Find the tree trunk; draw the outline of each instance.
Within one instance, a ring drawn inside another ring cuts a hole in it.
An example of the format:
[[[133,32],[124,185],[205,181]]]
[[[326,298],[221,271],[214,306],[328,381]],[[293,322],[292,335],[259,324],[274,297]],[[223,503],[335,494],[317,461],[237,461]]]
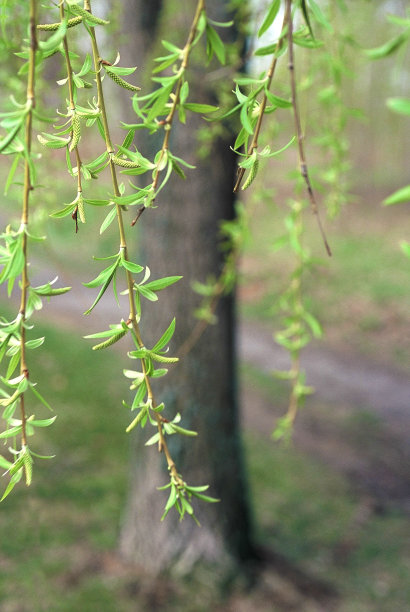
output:
[[[210,494],[221,499],[218,504],[196,503],[195,509],[201,529],[188,517],[180,524],[172,510],[164,522],[160,522],[167,494],[156,489],[168,481],[163,457],[153,448],[141,448],[149,435],[145,430],[136,434],[135,449],[132,462],[129,497],[120,538],[120,550],[124,557],[155,573],[168,569],[187,570],[198,560],[217,562],[227,567],[253,559],[250,515],[240,436],[236,381],[235,342],[235,301],[232,295],[221,299],[217,311],[218,323],[208,327],[191,352],[178,363],[155,389],[159,401],[165,401],[168,417],[180,412],[183,419],[183,426],[198,431],[198,438],[188,438],[175,435],[168,439],[171,453],[183,478],[191,485],[210,484]],[[171,356],[188,336],[196,323],[193,313],[201,300],[190,288],[194,280],[206,281],[209,276],[218,276],[223,260],[219,242],[219,224],[221,219],[232,219],[234,200],[232,189],[236,163],[230,149],[231,139],[219,139],[213,143],[209,158],[198,161],[196,154],[198,146],[196,131],[202,119],[196,115],[188,118],[186,126],[176,125],[172,131],[170,148],[173,153],[196,165],[197,170],[188,170],[186,182],[174,176],[157,198],[156,209],[148,209],[139,220],[144,256],[151,270],[153,279],[171,275],[183,275],[183,279],[160,294],[159,303],[145,305],[142,318],[143,337],[148,346],[156,341],[175,315],[176,329],[170,352]],[[198,88],[190,87],[190,101],[214,103],[213,95],[201,77],[197,82]],[[207,1],[207,12],[217,20],[227,20],[227,2]],[[188,13],[193,13],[193,3],[189,3]]]

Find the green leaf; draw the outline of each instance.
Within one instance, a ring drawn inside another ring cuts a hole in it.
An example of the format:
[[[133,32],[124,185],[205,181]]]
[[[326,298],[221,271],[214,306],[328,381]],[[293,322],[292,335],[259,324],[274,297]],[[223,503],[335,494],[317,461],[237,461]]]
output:
[[[259,39],[270,27],[273,23],[278,13],[280,6],[280,0],[273,0],[270,7],[260,28],[258,32]]]
[[[208,503],[216,503],[220,502],[220,499],[214,498],[210,496],[204,495],[200,493],[197,493],[193,491],[187,487],[187,490],[190,490],[192,493],[192,495],[201,500]]]
[[[406,256],[410,258],[410,243],[405,241],[401,241],[400,244],[400,246],[403,252]]]
[[[324,45],[323,41],[321,41],[315,38],[311,38],[304,35],[303,34],[299,35],[295,33],[293,37],[293,41],[296,45],[307,48],[318,48]]]
[[[31,426],[38,427],[47,427],[54,423],[55,419],[56,421],[57,416],[55,416],[48,419],[34,420],[30,420],[30,419],[26,422],[29,422]]]
[[[11,467],[12,463],[6,459],[1,455],[0,456],[0,467],[5,469],[9,469]]]
[[[268,90],[265,91],[268,100],[274,105],[281,108],[288,108],[292,106],[292,101],[282,98],[273,94]]]
[[[128,261],[123,258],[121,258],[121,265],[127,270],[134,274],[136,274],[140,273],[144,269],[143,266]]]
[[[13,427],[1,433],[0,434],[0,439],[7,439],[11,437],[13,437],[17,435],[21,432],[23,426],[19,425],[14,427]]]
[[[197,113],[211,113],[216,111],[219,110],[219,107],[212,105],[208,104],[194,103],[184,103],[184,108],[190,111]]]
[[[409,37],[410,30],[409,33],[402,33],[379,47],[371,49],[366,50],[365,53],[369,58],[374,60],[384,58],[390,55],[396,51],[406,42]]]
[[[104,65],[104,69],[113,73],[122,76],[127,76],[134,73],[136,71],[136,67],[131,67],[127,68],[127,67],[112,66],[108,66]]]
[[[75,202],[74,204],[70,203],[63,208],[59,210],[53,212],[48,216],[55,218],[61,218],[67,216],[73,212],[76,207],[76,206]]]
[[[40,393],[36,388],[34,384],[30,383],[29,388],[41,403],[52,412],[54,411],[50,405]]]
[[[20,350],[18,350],[13,356],[9,363],[6,374],[6,378],[10,378],[19,364],[20,362]]]
[[[34,349],[40,346],[44,343],[45,338],[44,337],[40,337],[42,338],[39,338],[27,341],[25,343],[26,348],[30,349]]]
[[[151,350],[155,353],[156,352],[160,350],[165,346],[168,344],[174,333],[175,329],[175,318],[174,318],[167,329],[158,341]]]
[[[402,97],[398,97],[392,98],[387,99],[387,106],[392,110],[397,113],[406,115],[410,115],[410,99]]]
[[[88,283],[83,283],[86,287],[90,288],[94,288],[104,284],[107,278],[111,276],[112,272],[114,272],[116,268],[119,264],[119,258],[117,255],[116,261],[110,266],[101,271],[97,277],[91,281],[87,282]]]
[[[89,205],[100,207],[107,206],[111,203],[110,202],[109,200],[97,199],[83,199],[84,203],[85,203]]]
[[[149,300],[153,302],[158,301],[158,298],[154,292],[144,286],[145,285],[139,284],[141,285],[135,285],[135,290],[139,292],[142,296]]]
[[[166,513],[173,507],[177,498],[177,488],[175,485],[171,484],[171,491],[165,507],[165,513]],[[164,514],[162,518],[161,519],[166,516],[166,514]]]
[[[171,276],[155,280],[145,284],[144,286],[152,291],[159,291],[164,289],[180,280],[183,276]]]
[[[20,481],[23,474],[23,468],[21,467],[17,472],[13,474],[9,482],[1,499],[0,498],[0,502],[4,500],[9,494],[16,484]]]
[[[57,149],[62,148],[68,145],[70,141],[70,138],[64,138],[51,134],[42,133],[42,134],[37,135],[39,142],[45,146],[52,149]]]
[[[5,183],[4,193],[5,197],[8,193],[9,189],[12,184],[14,176],[18,166],[21,157],[19,154],[15,154],[13,162],[11,166],[9,173]],[[0,153],[1,151],[1,145],[0,147]]]
[[[307,26],[312,39],[314,39],[314,34],[311,25],[308,10],[306,4],[306,0],[301,0],[301,8],[305,22]]]
[[[102,281],[103,283],[102,287],[97,297],[90,308],[86,310],[84,314],[89,314],[94,308],[100,300],[104,294],[111,282],[116,272],[118,266],[120,262],[120,256],[117,260],[113,265],[101,272],[99,276],[95,279],[89,283],[82,283],[88,287],[94,287],[100,285]]]
[[[333,29],[319,5],[314,1],[316,0],[308,0],[311,10],[317,22],[330,32],[333,32]]]
[[[17,135],[22,125],[24,117],[9,131],[9,133],[1,140],[0,141],[0,153],[8,147]]]
[[[173,44],[164,39],[160,41],[164,47],[164,48],[173,53],[175,53],[180,54],[182,51],[183,50]]]
[[[211,59],[214,52],[221,64],[225,64],[225,48],[223,43],[219,35],[214,28],[210,27],[209,22],[206,27],[207,47],[207,54],[209,59]]]
[[[115,207],[113,207],[109,212],[102,223],[99,231],[101,235],[108,227],[109,227],[116,217],[117,212]]]
[[[271,43],[271,44],[261,47],[256,50],[254,54],[256,56],[261,56],[272,55],[275,51],[277,47],[277,43]]]
[[[410,185],[408,185],[398,190],[392,194],[383,201],[383,205],[392,205],[406,202],[410,202]]]
[[[160,115],[166,114],[168,110],[165,105],[167,104],[174,85],[173,81],[172,83],[159,89],[159,94],[154,103],[150,109],[147,115],[146,121],[149,122]]]
[[[156,444],[160,439],[160,435],[158,432],[155,434],[145,442],[145,446],[148,446]]]
[[[193,437],[197,436],[199,434],[195,431],[186,429],[174,424],[175,423],[170,423],[171,428],[177,433],[181,434],[186,436]]]
[[[253,128],[248,116],[248,109],[246,104],[243,104],[241,109],[240,116],[241,123],[246,132],[251,135],[253,134]]]

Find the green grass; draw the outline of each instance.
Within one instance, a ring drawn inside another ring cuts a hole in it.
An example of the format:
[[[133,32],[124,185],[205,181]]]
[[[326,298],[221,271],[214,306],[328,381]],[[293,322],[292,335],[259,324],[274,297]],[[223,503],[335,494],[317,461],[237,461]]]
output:
[[[28,490],[20,484],[0,507],[0,598],[2,611],[40,612],[44,611],[127,612],[150,609],[153,605],[144,593],[144,581],[130,571],[112,571],[104,565],[115,549],[126,495],[129,440],[124,431],[129,415],[121,406],[121,399],[126,391],[126,383],[121,375],[121,363],[107,352],[92,353],[84,341],[70,333],[37,327],[37,331],[47,336],[46,344],[36,352],[38,357],[31,371],[59,416],[54,425],[32,439],[36,450],[57,455],[52,461],[36,461],[33,484]],[[399,515],[389,514],[371,519],[360,533],[356,548],[345,566],[338,567],[333,558],[334,549],[348,529],[355,505],[347,482],[329,467],[292,448],[274,444],[261,435],[245,433],[251,484],[260,540],[285,554],[287,558],[310,571],[335,583],[343,595],[343,612],[404,610],[410,596],[405,571],[409,559],[405,552],[406,521]],[[212,568],[203,568],[192,576],[172,584],[166,583],[159,596],[159,609],[171,612],[204,612],[221,604],[221,592],[208,586]],[[258,382],[265,394],[283,391],[274,380],[274,391],[266,376]]]
[[[337,552],[339,543],[350,536],[349,531],[357,503],[351,493],[347,481],[325,464],[308,457],[291,446],[286,447],[262,440],[260,436],[248,435],[246,439],[259,538],[314,575],[321,576],[335,585],[342,597],[340,612],[405,610],[410,597],[410,587],[407,579],[410,557],[406,537],[408,522],[404,515],[391,511],[381,516],[371,516],[355,537],[355,547],[345,561],[338,563]]]
[[[324,327],[326,341],[339,348],[349,347],[366,356],[377,356],[385,361],[406,368],[410,365],[410,348],[406,340],[410,304],[409,261],[402,253],[398,242],[405,237],[406,211],[404,207],[382,208],[380,199],[347,206],[335,222],[327,221],[327,233],[333,252],[332,258],[326,258],[316,225],[309,210],[305,215],[307,230],[304,242],[318,261],[312,270],[307,271],[303,280],[304,300]],[[283,220],[284,213],[282,201],[278,197],[278,207],[260,202],[254,210],[251,223],[251,236],[243,258],[242,311],[246,317],[273,321],[276,328],[280,325],[276,307],[278,298],[287,286],[288,278],[294,264],[293,256],[286,248],[274,253],[272,246],[275,239],[284,233]]]
[[[31,368],[32,378],[39,381],[39,386],[52,404],[58,417],[54,425],[31,440],[33,450],[57,456],[51,461],[36,460],[34,468],[34,482],[29,490],[20,484],[1,505],[0,531],[1,553],[0,601],[7,602],[11,609],[38,610],[113,610],[113,606],[99,607],[101,597],[110,602],[108,591],[113,588],[101,583],[98,587],[87,589],[81,584],[79,591],[85,590],[95,603],[85,608],[77,607],[78,592],[65,589],[62,577],[71,571],[86,556],[115,547],[120,517],[120,510],[124,504],[129,440],[124,432],[129,416],[121,404],[121,394],[126,392],[126,386],[122,385],[120,364],[117,358],[112,365],[111,357],[103,352],[95,354],[79,339],[73,339],[72,335],[47,330],[45,346],[36,351],[36,359]],[[101,593],[100,599],[95,599],[97,592]]]

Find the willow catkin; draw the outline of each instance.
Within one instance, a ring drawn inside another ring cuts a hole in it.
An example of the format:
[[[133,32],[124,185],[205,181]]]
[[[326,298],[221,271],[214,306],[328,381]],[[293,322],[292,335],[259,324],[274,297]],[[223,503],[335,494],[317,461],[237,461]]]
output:
[[[37,25],[37,29],[43,31],[54,31],[58,29],[61,25],[61,21],[56,23],[46,24],[39,24]],[[68,20],[67,25],[68,29],[82,22],[82,18],[81,16],[77,16]]]
[[[113,72],[108,69],[105,69],[106,72],[111,79],[117,84],[123,88],[132,91],[137,92],[135,91],[140,91],[141,87],[135,86],[129,83],[123,79],[117,74]]]

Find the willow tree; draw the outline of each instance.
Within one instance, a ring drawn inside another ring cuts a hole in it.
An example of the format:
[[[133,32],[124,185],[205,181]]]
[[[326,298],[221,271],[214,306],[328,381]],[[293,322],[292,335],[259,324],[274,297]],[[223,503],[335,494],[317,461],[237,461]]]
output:
[[[42,8],[37,0],[30,0],[26,13],[15,0],[7,4],[2,19],[18,14],[29,27],[19,56],[25,61],[19,73],[27,85],[24,100],[11,99],[10,108],[1,114],[0,152],[12,158],[6,190],[22,172],[21,223],[17,229],[8,227],[2,235],[0,281],[7,284],[9,292],[19,285],[20,306],[15,319],[0,321],[0,355],[7,363],[1,391],[5,428],[0,437],[11,441],[10,454],[0,460],[9,477],[4,498],[23,477],[30,485],[34,460],[40,459],[29,439],[38,427],[51,426],[54,418],[37,418],[32,411],[50,407],[29,376],[30,357],[26,349],[36,349],[44,339],[34,337],[29,321],[44,297],[64,293],[69,289],[31,285],[29,266],[31,235],[30,215],[38,184],[35,147],[64,150],[73,201],[57,203],[51,216],[72,224],[75,232],[86,222],[89,206],[103,211],[100,233],[111,231],[118,249],[99,260],[95,279],[84,284],[96,292],[84,314],[90,315],[109,289],[118,298],[116,280],[122,278],[126,303],[120,300],[123,315],[106,329],[91,335],[94,350],[108,350],[113,344],[127,352],[131,364],[123,371],[132,391],[123,402],[130,411],[129,433],[135,437],[136,453],[132,460],[130,493],[121,536],[121,553],[155,571],[174,565],[188,566],[197,560],[217,560],[226,566],[255,559],[239,429],[235,358],[235,266],[243,237],[243,212],[234,218],[234,194],[255,182],[260,164],[293,146],[299,167],[295,196],[287,201],[286,233],[275,246],[290,248],[295,266],[281,301],[284,327],[275,337],[290,353],[291,368],[280,374],[290,382],[290,408],[276,430],[276,437],[288,436],[299,407],[310,390],[300,367],[300,351],[321,328],[304,301],[301,278],[314,261],[302,241],[304,208],[312,208],[326,251],[330,255],[308,163],[300,112],[295,45],[314,53],[323,45],[316,37],[315,28],[331,39],[335,32],[324,11],[312,0],[271,0],[258,31],[261,37],[277,19],[279,31],[257,53],[267,58],[267,68],[260,76],[237,74],[232,94],[230,65],[241,66],[236,20],[239,13],[228,11],[232,3],[200,0],[179,12],[178,27],[169,28],[173,3],[134,1],[124,11],[129,35],[129,63],[147,64],[163,13],[164,54],[156,58],[152,81],[133,83],[135,67],[124,67],[104,49],[108,40],[99,34],[109,21],[93,13],[90,1],[65,0]],[[318,96],[325,117],[339,111],[342,120],[323,125],[326,155],[333,167],[344,164],[338,129],[343,126],[343,105],[339,94],[344,62],[326,53],[318,71],[326,77]],[[36,96],[39,69],[54,54],[62,59],[63,78],[58,81],[65,101],[58,115],[61,123],[43,123]],[[133,118],[123,117],[124,136],[115,144],[112,109],[106,92],[109,80],[132,96]],[[293,126],[285,146],[259,145],[267,114],[288,113]],[[205,129],[207,157],[198,156],[198,128],[205,114],[217,128]],[[96,198],[91,186],[104,170],[110,179],[110,193],[104,198]],[[286,84],[276,88],[277,65],[286,57]],[[90,129],[96,143],[93,155],[83,146]],[[340,185],[336,171],[324,173],[324,181]],[[81,32],[80,58],[73,52],[77,39],[71,32]],[[230,128],[237,121],[238,133],[232,138]],[[201,300],[189,288],[194,281]],[[200,322],[193,321],[196,309]]]

